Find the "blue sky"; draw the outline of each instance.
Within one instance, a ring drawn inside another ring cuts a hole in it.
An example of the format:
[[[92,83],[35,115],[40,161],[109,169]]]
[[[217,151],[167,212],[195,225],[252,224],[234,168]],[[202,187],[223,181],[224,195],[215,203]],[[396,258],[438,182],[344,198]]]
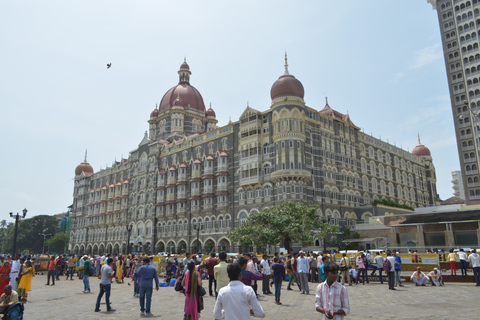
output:
[[[212,104],[220,126],[226,125],[230,118],[235,122],[247,105],[262,111],[270,108],[270,87],[284,71],[284,51],[288,53],[289,71],[304,84],[306,104],[319,111],[324,107],[326,95],[331,107],[343,113],[349,113],[352,121],[366,132],[410,151],[417,145],[417,132],[431,152],[437,170],[438,190],[442,199],[452,196],[451,171],[458,170],[459,164],[437,15],[426,1],[387,1],[375,0],[313,1],[32,1],[0,1],[0,127],[2,155],[0,169],[0,218],[9,220],[8,211],[20,212],[26,206],[30,215],[62,213],[72,202],[74,169],[84,158],[84,151],[88,148],[88,160],[96,171],[123,157],[136,148],[148,126],[149,115],[166,91],[178,83],[177,71],[185,56],[192,72],[190,83],[200,91],[206,104]],[[110,61],[113,68],[105,69]]]

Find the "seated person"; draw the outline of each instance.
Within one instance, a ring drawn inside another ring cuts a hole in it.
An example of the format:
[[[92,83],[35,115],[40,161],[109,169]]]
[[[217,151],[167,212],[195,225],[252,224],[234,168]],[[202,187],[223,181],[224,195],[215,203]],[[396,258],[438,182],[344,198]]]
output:
[[[411,279],[417,286],[423,286],[429,282],[428,277],[421,271],[420,267],[417,267],[417,271],[416,271],[412,274]]]
[[[358,282],[357,277],[358,279],[358,274],[356,270],[350,266],[349,267],[349,271],[348,271],[350,274],[350,279],[351,283],[353,283],[357,284]]]
[[[12,289],[11,285],[6,285],[4,289],[4,293],[0,296],[0,314],[2,314],[5,316],[13,304],[19,302],[18,295],[16,291],[12,290]]]
[[[443,285],[443,278],[441,272],[436,268],[434,268],[434,270],[427,274],[432,284],[432,286],[434,285],[439,286]]]

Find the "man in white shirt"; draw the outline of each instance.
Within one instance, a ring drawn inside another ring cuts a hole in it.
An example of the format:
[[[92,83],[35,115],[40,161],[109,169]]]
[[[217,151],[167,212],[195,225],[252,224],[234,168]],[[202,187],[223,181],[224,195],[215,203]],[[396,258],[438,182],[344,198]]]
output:
[[[480,286],[480,256],[476,253],[476,249],[474,249],[473,248],[472,253],[468,258],[468,260],[471,265],[473,270],[474,276],[476,282],[476,286]]]
[[[96,312],[100,312],[100,302],[103,295],[105,293],[107,311],[112,312],[116,310],[110,307],[111,280],[113,273],[111,266],[113,262],[113,258],[108,258],[105,263],[102,267],[100,271],[101,276],[100,287],[100,291],[97,297],[96,305],[94,311]]]
[[[308,276],[310,272],[308,259],[304,256],[304,251],[299,251],[300,257],[297,258],[297,269],[299,276],[301,284],[301,294],[309,294],[308,277]]]
[[[394,268],[395,264],[395,257],[392,256],[391,251],[387,251],[387,258],[390,263],[390,269],[387,273],[386,269],[385,272],[386,272],[388,277],[388,281],[389,289],[392,290],[396,290],[394,287],[394,282],[395,272]]]
[[[262,268],[262,272],[264,276],[262,282],[262,288],[263,294],[272,294],[272,293],[269,288],[269,281],[271,270],[270,271],[270,266],[268,260],[268,255],[266,254],[264,254],[260,264]]]
[[[263,309],[259,303],[252,288],[244,285],[241,281],[242,275],[242,269],[239,264],[235,263],[228,265],[227,271],[230,281],[230,283],[219,291],[213,312],[214,319],[218,320],[222,319],[233,320],[250,320],[250,304],[254,313],[254,316],[263,318],[265,315]]]
[[[11,263],[10,280],[10,284],[12,288],[13,291],[17,291],[17,289],[19,278],[19,274],[21,266],[20,259],[20,254],[16,253],[15,256],[14,260]]]
[[[465,253],[463,248],[458,252],[457,253],[459,257],[460,266],[462,274],[462,276],[466,276],[467,274],[467,254]]]

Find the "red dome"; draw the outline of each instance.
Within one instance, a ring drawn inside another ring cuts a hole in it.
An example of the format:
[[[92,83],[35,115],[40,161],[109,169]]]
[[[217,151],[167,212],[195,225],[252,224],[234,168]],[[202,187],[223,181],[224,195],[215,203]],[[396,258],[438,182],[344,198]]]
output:
[[[190,70],[189,67],[189,65],[185,62],[184,61],[180,67],[180,69],[183,69]]]
[[[303,99],[304,95],[304,88],[301,82],[294,77],[295,76],[288,74],[280,76],[278,80],[272,85],[271,92],[271,99],[273,100],[280,97],[287,96],[294,96],[299,97]]]
[[[216,117],[216,115],[213,109],[210,107],[206,112],[206,117]]]
[[[81,175],[82,173],[82,172],[86,175],[90,175],[94,173],[94,171],[92,167],[89,163],[85,162],[83,162],[76,167],[75,171],[75,175]]]
[[[156,109],[154,109],[150,115],[150,118],[154,118],[158,117],[158,110]]]
[[[196,88],[192,86],[187,82],[181,82],[176,86],[170,89],[163,97],[160,104],[160,110],[164,110],[174,105],[175,100],[179,97],[180,99],[180,103],[176,102],[175,105],[185,107],[191,106],[190,107],[199,111],[205,112],[205,106],[201,95]]]
[[[430,151],[426,146],[422,145],[418,145],[412,150],[412,154],[413,154],[417,156],[431,156],[431,152]]]

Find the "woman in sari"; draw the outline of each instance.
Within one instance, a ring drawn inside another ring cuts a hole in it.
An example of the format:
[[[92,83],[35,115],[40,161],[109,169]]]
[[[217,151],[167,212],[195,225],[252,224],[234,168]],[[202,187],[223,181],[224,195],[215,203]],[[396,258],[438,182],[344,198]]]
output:
[[[185,287],[185,303],[184,310],[187,320],[198,320],[200,316],[200,297],[197,290],[198,286],[202,286],[201,278],[199,274],[195,269],[195,261],[190,261],[187,265],[188,270],[185,274],[181,285]]]
[[[9,261],[5,261],[0,269],[0,295],[4,293],[4,290],[5,286],[9,284],[10,280],[10,273],[11,267]]]
[[[21,278],[18,287],[18,294],[19,300],[23,301],[27,301],[28,291],[32,290],[31,289],[31,286],[33,274],[33,267],[31,262],[27,261],[24,269],[21,274]]]
[[[117,283],[123,283],[123,267],[124,265],[123,260],[123,256],[122,256],[118,259],[117,264],[116,273],[117,279]]]

